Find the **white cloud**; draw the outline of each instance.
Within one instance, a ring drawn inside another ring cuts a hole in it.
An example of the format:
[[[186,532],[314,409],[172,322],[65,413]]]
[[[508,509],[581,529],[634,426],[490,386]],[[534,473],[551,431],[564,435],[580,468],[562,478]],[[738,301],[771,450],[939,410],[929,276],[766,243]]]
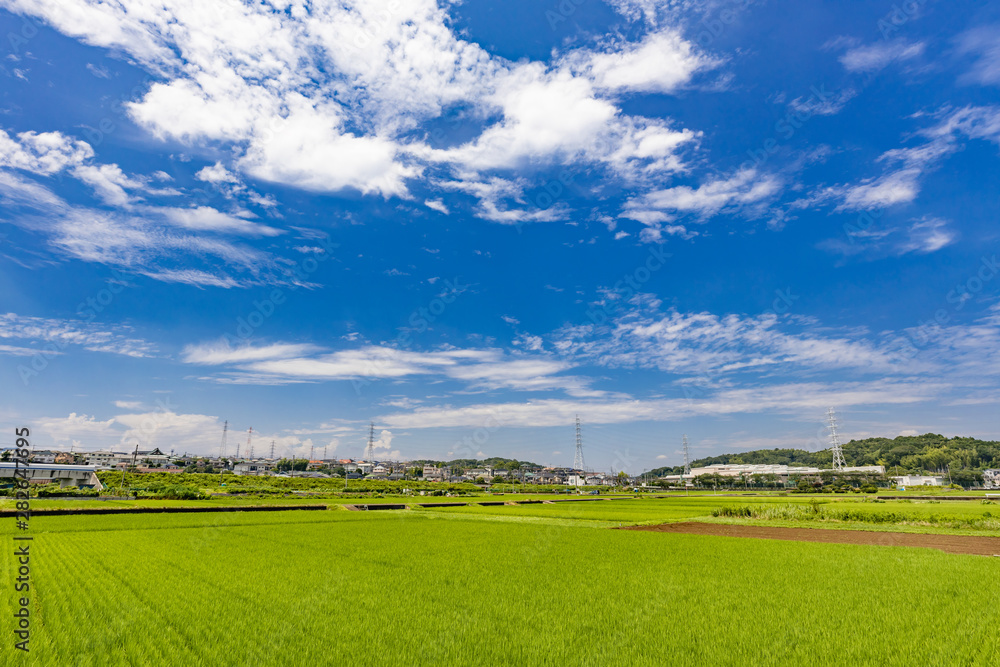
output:
[[[73,139],[58,132],[37,133],[33,132],[23,132],[17,135],[16,141],[0,129],[0,167],[19,169],[43,175],[52,175],[74,165],[79,165],[93,157],[94,151],[87,143]]]
[[[131,199],[126,189],[145,188],[145,182],[129,177],[115,164],[103,164],[101,165],[79,165],[72,170],[73,176],[92,187],[100,199],[110,206],[123,207],[130,205]]]
[[[568,209],[560,203],[548,208],[530,207],[525,199],[523,189],[523,181],[512,181],[495,177],[486,182],[474,181],[441,182],[441,187],[466,193],[480,200],[475,214],[484,219],[504,224],[516,225],[526,222],[548,222],[568,217]],[[527,208],[512,208],[511,204],[529,207]]]
[[[63,352],[70,346],[78,346],[90,351],[104,352],[139,358],[155,356],[156,350],[153,344],[135,337],[132,329],[124,325],[113,328],[104,328],[89,322],[24,316],[9,312],[0,316],[0,339],[7,339],[46,342],[46,354]]]
[[[741,371],[763,372],[780,367],[783,371],[851,368],[863,373],[914,373],[921,367],[914,360],[904,359],[883,350],[879,341],[873,342],[855,333],[845,332],[838,336],[803,331],[785,331],[774,314],[745,317],[733,314],[722,316],[710,313],[683,313],[673,310],[663,313],[659,309],[659,302],[622,304],[620,314],[603,327],[586,326],[563,329],[552,335],[552,346],[579,364],[585,361],[612,368],[653,368],[666,372],[695,377],[700,382],[715,383]]]
[[[678,32],[669,30],[647,34],[641,43],[623,43],[601,52],[574,51],[568,58],[569,63],[578,71],[582,71],[592,79],[597,87],[620,91],[639,92],[670,93],[689,81],[694,73],[719,65],[717,61],[696,52],[691,43],[684,40]]]
[[[207,231],[254,236],[275,236],[283,233],[281,230],[227,214],[207,206],[188,208],[171,208],[163,207],[149,210],[161,215],[172,223],[184,228],[197,231]]]
[[[539,427],[566,426],[574,423],[578,414],[586,415],[587,423],[606,424],[652,421],[669,422],[700,416],[716,416],[770,412],[798,415],[819,413],[830,405],[845,407],[856,406],[915,404],[928,400],[938,395],[945,387],[929,382],[888,381],[880,380],[867,383],[798,383],[718,391],[708,397],[696,400],[676,399],[659,399],[618,401],[577,401],[554,399],[534,401],[526,403],[489,403],[458,407],[441,406],[419,408],[407,413],[391,413],[377,417],[378,422],[391,428],[408,429],[461,427],[476,428],[485,423],[496,423],[504,427]]]
[[[574,366],[570,362],[543,355],[509,355],[498,349],[445,349],[429,352],[418,352],[378,346],[370,346],[328,353],[311,346],[280,343],[257,347],[250,346],[234,348],[223,342],[212,342],[184,347],[183,362],[201,365],[231,365],[233,369],[217,377],[221,381],[283,384],[288,382],[319,381],[397,379],[422,376],[443,378],[460,382],[471,390],[511,389],[525,391],[564,390],[572,395],[586,396],[603,395],[590,389],[588,379],[561,374]]]
[[[310,344],[275,344],[263,346],[246,346],[233,348],[226,340],[217,342],[189,345],[184,348],[182,354],[182,360],[186,363],[205,365],[218,365],[297,357],[315,352],[320,348]]]
[[[211,183],[234,183],[239,181],[238,177],[236,176],[220,163],[218,161],[213,165],[204,167],[194,175],[199,180]]]
[[[441,199],[436,199],[434,200],[427,200],[424,202],[425,206],[441,213],[445,215],[449,215],[449,208],[445,205]]]
[[[822,96],[815,93],[808,97],[799,97],[789,102],[789,107],[799,113],[808,116],[820,115],[821,116],[838,114],[850,100],[857,96],[858,91],[852,88],[846,88],[837,92]]]
[[[971,29],[958,37],[958,50],[961,54],[975,56],[975,61],[970,70],[961,78],[967,82],[972,82],[984,85],[1000,85],[1000,25],[992,25]]]
[[[140,99],[126,105],[133,120],[156,137],[190,143],[213,141],[230,150],[231,159],[199,170],[199,180],[242,190],[241,175],[316,192],[335,192],[345,189],[386,197],[410,198],[410,181],[491,184],[496,179],[510,182],[509,170],[592,163],[638,191],[686,168],[679,151],[695,144],[700,133],[667,122],[623,113],[617,95],[673,92],[685,86],[695,74],[719,63],[694,47],[674,28],[656,27],[656,15],[671,9],[652,2],[619,7],[628,15],[645,14],[648,23],[631,42],[615,37],[553,55],[549,62],[509,62],[455,33],[448,7],[433,0],[320,3],[308,7],[234,3],[149,4],[139,0],[110,3],[86,0],[45,3],[34,0],[7,0],[11,10],[42,18],[58,30],[92,45],[125,54],[158,78]],[[568,215],[564,206],[508,206],[502,200],[517,194],[482,192],[476,215],[507,224],[560,219]],[[424,143],[431,121],[452,120],[469,128],[473,138],[459,146]],[[106,178],[98,186],[107,200],[123,206],[128,198]],[[265,206],[267,200],[247,191],[243,194]]]
[[[900,245],[900,252],[904,254],[910,252],[916,252],[922,254],[934,252],[954,242],[956,235],[949,227],[949,223],[942,219],[931,217],[925,217],[911,223],[908,230],[908,239]]]
[[[729,177],[708,181],[695,188],[688,186],[678,186],[654,191],[629,201],[621,215],[650,225],[673,219],[671,213],[691,213],[704,217],[712,216],[734,206],[749,206],[763,202],[780,192],[781,182],[776,176],[758,173],[755,169],[744,169]]]
[[[904,40],[893,40],[874,43],[849,49],[840,57],[840,61],[847,71],[867,73],[876,72],[883,69],[894,62],[910,60],[921,56],[926,48],[923,42],[909,43]]]
[[[877,160],[889,166],[882,175],[864,180],[857,184],[836,186],[820,191],[804,203],[808,205],[832,199],[840,202],[837,210],[858,210],[887,207],[914,201],[920,193],[922,179],[937,167],[942,160],[960,148],[962,138],[985,140],[1000,144],[1000,107],[967,107],[958,109],[945,108],[937,114],[937,124],[919,131],[916,135],[925,139],[924,143],[915,146],[887,150]]]

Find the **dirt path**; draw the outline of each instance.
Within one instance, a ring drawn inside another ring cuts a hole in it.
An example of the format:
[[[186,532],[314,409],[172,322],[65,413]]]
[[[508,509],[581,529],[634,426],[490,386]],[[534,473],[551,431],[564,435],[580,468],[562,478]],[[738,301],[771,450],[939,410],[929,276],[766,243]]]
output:
[[[772,527],[685,522],[648,526],[635,526],[622,529],[674,533],[815,542],[891,546],[903,546],[933,548],[949,553],[991,556],[1000,555],[1000,537],[988,537],[863,531],[803,528]]]

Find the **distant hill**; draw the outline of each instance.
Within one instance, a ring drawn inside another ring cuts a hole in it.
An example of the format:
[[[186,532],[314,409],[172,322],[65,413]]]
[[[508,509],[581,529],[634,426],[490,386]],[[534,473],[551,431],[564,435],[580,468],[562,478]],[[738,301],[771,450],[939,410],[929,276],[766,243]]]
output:
[[[984,441],[967,437],[948,438],[938,434],[929,433],[917,436],[900,436],[893,439],[883,438],[871,438],[851,441],[843,445],[847,466],[884,465],[889,473],[915,473],[945,471],[950,466],[952,476],[964,477],[988,468],[1000,468],[1000,441]],[[810,466],[824,468],[832,468],[832,455],[829,449],[814,452],[798,449],[772,449],[720,455],[691,461],[692,468],[718,464],[777,464]],[[650,472],[655,475],[677,474],[683,467],[663,467]]]

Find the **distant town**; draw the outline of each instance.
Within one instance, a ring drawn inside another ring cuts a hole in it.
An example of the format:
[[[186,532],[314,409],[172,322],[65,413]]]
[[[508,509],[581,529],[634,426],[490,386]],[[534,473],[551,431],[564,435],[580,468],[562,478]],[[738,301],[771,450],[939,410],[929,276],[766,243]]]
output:
[[[946,486],[951,484],[947,474],[915,474],[887,475],[884,465],[848,466],[825,468],[804,465],[721,463],[686,468],[673,474],[666,474],[664,469],[633,476],[624,471],[605,472],[563,467],[548,467],[511,459],[459,460],[450,462],[421,460],[401,461],[358,460],[349,458],[258,458],[212,457],[165,453],[159,449],[137,450],[130,452],[103,450],[84,452],[41,450],[31,453],[29,476],[34,483],[56,483],[63,487],[102,488],[96,472],[117,471],[133,473],[194,473],[301,478],[388,481],[420,480],[425,482],[468,483],[487,486],[508,484],[527,485],[561,485],[569,487],[752,488],[812,487],[836,479],[843,484],[882,486]],[[1000,488],[1000,469],[982,470],[982,488]],[[9,477],[11,449],[0,454],[0,476]]]

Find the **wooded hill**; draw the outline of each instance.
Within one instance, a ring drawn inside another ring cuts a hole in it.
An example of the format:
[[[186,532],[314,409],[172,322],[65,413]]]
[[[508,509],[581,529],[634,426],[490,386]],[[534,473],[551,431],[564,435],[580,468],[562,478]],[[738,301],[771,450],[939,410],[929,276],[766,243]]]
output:
[[[967,437],[948,438],[938,434],[929,433],[917,436],[900,436],[893,439],[883,438],[872,438],[850,441],[842,446],[847,466],[884,465],[888,474],[900,474],[946,471],[950,465],[952,475],[963,472],[974,473],[989,468],[1000,468],[1000,441],[985,441]],[[693,468],[717,464],[780,464],[832,468],[832,452],[828,449],[814,452],[798,449],[771,449],[750,451],[704,458],[690,462]],[[665,467],[651,471],[653,475],[678,474],[683,467]]]

